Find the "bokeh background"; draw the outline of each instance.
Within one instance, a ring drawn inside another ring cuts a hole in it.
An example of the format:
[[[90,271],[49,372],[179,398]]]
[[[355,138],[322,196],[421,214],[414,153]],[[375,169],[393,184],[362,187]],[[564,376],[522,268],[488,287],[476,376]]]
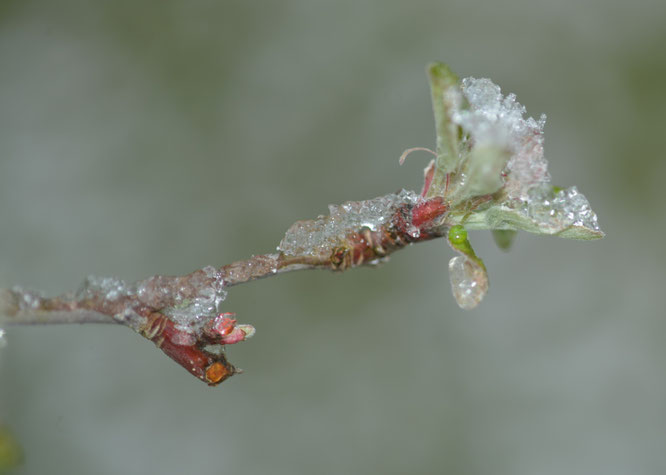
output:
[[[547,112],[546,153],[555,183],[578,186],[591,201],[608,238],[590,243],[520,234],[510,254],[495,249],[488,232],[472,232],[472,240],[490,271],[491,291],[477,311],[460,311],[451,296],[446,267],[452,253],[442,241],[422,244],[396,254],[388,265],[336,275],[324,272],[295,273],[231,289],[226,308],[258,328],[254,340],[228,349],[231,360],[247,372],[211,390],[126,328],[95,326],[10,328],[0,355],[0,420],[22,444],[26,461],[15,474],[217,473],[222,474],[647,474],[666,473],[666,348],[664,218],[666,74],[666,4],[663,0],[380,1],[71,1],[3,0],[0,4],[0,288],[18,284],[56,294],[77,288],[87,273],[136,280],[155,273],[178,274],[272,250],[291,222],[325,213],[327,203],[364,199],[405,188],[419,188],[427,156],[413,155],[401,169],[396,162],[404,148],[435,144],[425,66],[431,60],[445,60],[462,76],[490,77],[507,92],[515,92],[533,117]]]

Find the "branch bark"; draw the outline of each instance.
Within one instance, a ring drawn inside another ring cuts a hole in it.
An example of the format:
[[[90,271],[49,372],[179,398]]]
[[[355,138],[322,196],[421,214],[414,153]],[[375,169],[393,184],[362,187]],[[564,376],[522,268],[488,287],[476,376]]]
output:
[[[409,200],[397,193],[365,202],[346,203],[350,210],[345,215],[345,223],[336,223],[334,216],[295,223],[290,230],[306,228],[325,223],[334,227],[334,232],[312,249],[304,249],[300,254],[285,252],[257,255],[216,268],[207,267],[183,276],[153,276],[130,285],[118,279],[89,277],[79,291],[48,298],[20,288],[0,289],[0,325],[16,325],[78,323],[113,323],[128,326],[150,341],[195,376],[210,385],[216,385],[240,371],[227,361],[223,350],[226,345],[244,341],[254,333],[254,327],[237,324],[231,313],[218,313],[218,306],[230,287],[263,278],[299,270],[324,269],[340,272],[362,265],[374,265],[406,246],[446,235],[449,224],[445,222],[448,206],[442,198]],[[359,225],[353,210],[371,204],[384,203],[391,202],[387,216],[379,216],[382,225]],[[349,221],[356,225],[344,227]]]

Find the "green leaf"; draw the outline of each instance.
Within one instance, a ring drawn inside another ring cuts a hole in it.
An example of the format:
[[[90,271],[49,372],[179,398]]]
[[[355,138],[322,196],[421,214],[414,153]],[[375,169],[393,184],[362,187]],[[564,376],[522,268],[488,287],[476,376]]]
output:
[[[510,157],[509,152],[498,147],[488,146],[480,146],[472,149],[462,165],[462,169],[464,176],[458,189],[454,190],[451,196],[451,201],[457,203],[478,196],[486,195],[494,193],[500,189],[503,185],[501,174]]]
[[[497,230],[492,230],[493,237],[496,244],[501,250],[508,251],[510,248],[517,233],[517,231],[511,230],[499,230],[495,229]]]
[[[459,137],[459,128],[451,119],[451,114],[462,100],[459,89],[459,79],[445,63],[431,63],[427,68],[431,91],[431,96],[436,128],[436,152],[437,156],[435,172],[432,185],[427,197],[435,196],[442,193],[445,186],[446,174],[455,171],[459,163],[458,143]]]

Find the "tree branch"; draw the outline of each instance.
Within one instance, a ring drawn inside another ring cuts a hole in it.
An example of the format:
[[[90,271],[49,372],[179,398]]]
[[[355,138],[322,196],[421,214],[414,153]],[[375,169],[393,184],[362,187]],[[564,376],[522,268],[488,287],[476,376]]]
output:
[[[224,345],[237,343],[251,337],[255,329],[249,325],[237,325],[232,313],[218,313],[228,288],[240,284],[297,270],[326,269],[339,272],[362,265],[374,265],[405,246],[443,236],[448,228],[445,218],[448,207],[441,198],[427,200],[405,191],[362,202],[350,202],[341,207],[341,213],[311,221],[300,221],[294,224],[281,244],[282,252],[255,256],[220,267],[207,267],[183,276],[156,276],[131,284],[112,278],[88,277],[79,291],[50,298],[20,288],[0,289],[0,324],[20,325],[70,323],[112,323],[126,325],[153,342],[170,357],[207,384],[216,385],[239,371],[225,359]],[[312,226],[327,225],[328,230],[315,238],[310,248],[301,241],[313,238]],[[299,253],[291,252],[296,248],[300,249]]]
[[[523,117],[525,110],[512,95],[502,96],[500,88],[487,79],[467,78],[461,81],[444,63],[433,63],[428,67],[437,135],[436,158],[425,168],[424,185],[420,195],[404,190],[369,200],[329,206],[330,215],[293,223],[273,254],[258,255],[217,268],[207,267],[180,277],[156,276],[130,284],[118,279],[89,277],[77,292],[50,298],[16,287],[10,290],[0,288],[0,324],[113,323],[128,326],[152,342],[196,377],[210,385],[218,384],[239,371],[226,360],[224,346],[249,339],[255,331],[251,325],[237,324],[233,313],[222,312],[221,305],[230,287],[254,280],[297,270],[324,269],[343,271],[357,266],[378,264],[393,253],[411,244],[446,236],[451,247],[458,255],[449,261],[449,271],[453,293],[459,306],[465,309],[476,308],[488,289],[487,269],[468,241],[466,229],[492,229],[501,247],[507,249],[516,230],[576,239],[593,240],[604,236],[586,198],[574,187],[564,189],[551,185],[543,150],[544,115],[538,120]],[[428,149],[416,147],[406,151],[400,159],[401,164],[411,151]]]

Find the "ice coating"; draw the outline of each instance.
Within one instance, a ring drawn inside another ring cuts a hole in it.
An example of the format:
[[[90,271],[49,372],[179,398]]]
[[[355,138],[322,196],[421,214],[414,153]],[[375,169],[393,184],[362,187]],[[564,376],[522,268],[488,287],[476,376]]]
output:
[[[342,242],[348,233],[356,231],[365,226],[375,231],[390,221],[399,206],[406,204],[415,205],[423,199],[412,191],[402,190],[398,193],[390,194],[370,200],[355,202],[347,202],[340,205],[329,205],[330,216],[320,216],[313,220],[299,221],[290,227],[279,245],[277,249],[287,255],[298,256],[319,256],[329,254],[332,248]]]
[[[140,283],[137,288],[137,295],[142,302],[154,306],[160,306],[164,298],[168,297],[168,305],[161,309],[161,312],[170,317],[182,329],[198,330],[203,324],[218,315],[221,303],[225,300],[227,293],[222,275],[215,267],[208,266],[188,276],[187,280],[178,277],[160,276],[155,276]]]
[[[83,300],[100,296],[109,301],[114,301],[126,296],[134,294],[134,289],[129,286],[122,280],[112,277],[101,277],[90,275],[84,280],[76,295],[78,300]]]
[[[230,282],[234,285],[268,275],[277,273],[279,265],[279,254],[277,253],[262,255],[254,255],[251,259],[234,262],[223,267],[224,277],[225,282]]]
[[[518,209],[539,226],[556,233],[570,227],[581,227],[600,232],[596,214],[592,210],[586,198],[574,187],[563,190],[556,191],[551,184],[543,149],[543,133],[546,117],[542,114],[538,121],[531,117],[525,118],[525,107],[518,103],[514,94],[503,96],[499,87],[488,79],[464,78],[462,82],[461,90],[470,108],[461,108],[453,113],[452,118],[464,131],[468,136],[466,145],[467,149],[478,146],[494,146],[509,150],[511,155],[504,170],[504,181],[503,192],[506,198],[505,204],[511,208]]]
[[[543,227],[551,229],[555,232],[573,226],[588,228],[600,232],[597,216],[592,210],[587,199],[573,186],[565,190],[556,191],[553,187],[547,184],[532,187],[528,191],[529,197],[523,210],[531,219]]]
[[[222,276],[215,267],[209,266],[194,273],[186,280],[177,277],[155,276],[135,284],[129,284],[117,278],[88,276],[75,296],[78,301],[102,297],[106,302],[113,302],[126,298],[127,304],[117,313],[116,318],[123,320],[136,318],[132,307],[138,301],[167,315],[183,329],[195,331],[204,323],[217,315],[227,294]]]
[[[213,266],[209,266],[203,269],[205,275],[198,278],[194,278],[192,283],[197,290],[195,296],[190,296],[188,291],[185,295],[178,291],[175,296],[175,300],[176,304],[162,311],[182,327],[193,326],[198,327],[220,313],[220,306],[227,296],[227,292],[224,287],[224,282],[217,270]]]
[[[547,169],[547,162],[543,155],[543,129],[547,117],[542,114],[538,121],[531,117],[524,118],[525,107],[518,103],[514,94],[503,96],[499,87],[487,78],[477,79],[469,77],[462,80],[462,92],[469,105],[469,109],[462,109],[454,112],[452,118],[469,136],[472,146],[494,146],[511,151],[511,157],[507,163],[504,190],[509,198],[527,199],[527,191],[531,186],[548,182],[550,178]]]
[[[467,310],[475,308],[481,301],[487,292],[488,286],[488,282],[487,275],[484,269],[477,263],[462,254],[453,258],[449,262],[449,272],[452,292],[458,304],[462,309]]]
[[[33,310],[39,308],[39,307],[44,296],[39,292],[23,288],[19,286],[14,286],[11,290],[14,302],[13,303],[19,307],[15,310]]]

